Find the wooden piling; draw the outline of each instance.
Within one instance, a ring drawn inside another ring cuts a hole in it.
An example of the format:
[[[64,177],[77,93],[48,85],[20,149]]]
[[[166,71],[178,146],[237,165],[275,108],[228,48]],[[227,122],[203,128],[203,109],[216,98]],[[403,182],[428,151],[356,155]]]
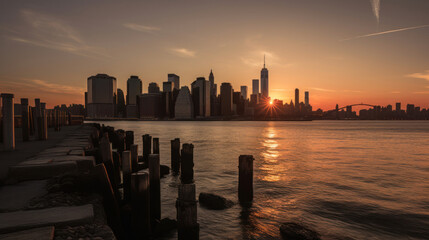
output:
[[[148,158],[150,153],[151,155],[151,145],[152,137],[148,134],[146,134],[142,136],[143,142],[143,161],[146,163],[148,163]]]
[[[34,108],[30,106],[29,109],[29,134],[30,136],[34,136],[35,129],[34,126]]]
[[[253,199],[253,163],[254,159],[252,155],[240,155],[239,158],[239,201],[242,203],[247,203],[252,201]]]
[[[147,237],[150,233],[151,228],[150,213],[150,200],[149,177],[149,173],[141,171],[136,173],[131,174],[131,189],[132,193],[131,197],[132,207],[132,226],[134,230],[140,238]]]
[[[116,197],[119,199],[119,192],[117,188],[119,180],[119,179],[116,178],[115,167],[113,160],[112,147],[107,134],[106,132],[105,134],[100,141],[100,152],[102,161],[104,164],[113,188]]]
[[[131,168],[133,173],[136,172],[138,172],[138,146],[137,144],[133,144],[132,146],[131,144],[131,150],[130,148],[131,156]]]
[[[42,108],[41,110],[40,121],[41,139],[42,140],[47,140],[48,138],[48,133],[47,120],[47,116],[46,109]]]
[[[177,138],[173,140],[171,140],[171,167],[173,174],[178,174],[180,170],[180,140],[181,139]]]
[[[29,108],[29,103],[28,98],[21,98],[21,118],[22,122],[21,127],[22,125],[22,135],[23,141],[29,141],[30,131],[30,127]]]
[[[3,137],[2,135],[4,151],[5,150],[14,150],[15,148],[15,133],[14,112],[14,94],[3,93],[1,94],[2,102],[2,131]]]
[[[123,185],[124,199],[125,201],[129,201],[131,198],[131,175],[132,171],[131,160],[131,152],[129,151],[124,151],[122,154],[122,173],[123,181],[122,179]]]
[[[115,179],[115,185],[113,186],[117,188],[115,189],[119,189],[121,180],[121,155],[119,152],[115,151],[113,151],[112,154],[113,160],[113,164]]]
[[[197,221],[197,202],[195,196],[196,195],[195,184],[180,184],[178,191],[178,198],[176,202],[177,214],[178,238],[180,240],[192,240],[199,239],[199,225]]]
[[[151,221],[154,222],[161,219],[161,204],[160,183],[160,159],[158,154],[150,154],[149,157],[149,166],[150,188],[150,196],[151,210],[150,208],[151,214]]]
[[[131,145],[135,144],[134,143],[134,132],[132,131],[126,131],[125,136],[125,138],[126,150],[130,150],[131,149]]]
[[[181,176],[180,174],[181,182],[185,184],[192,183],[193,183],[193,178],[194,174],[193,169],[194,164],[193,161],[193,148],[194,148],[193,144],[183,144],[181,152]]]
[[[153,154],[159,154],[159,138],[153,138]]]
[[[41,103],[39,98],[36,98],[35,101],[35,126],[37,139],[42,140],[42,133],[41,128],[40,130],[42,124],[41,121]]]
[[[114,232],[119,239],[123,234],[123,228],[122,226],[120,212],[116,196],[115,196],[110,179],[104,164],[99,164],[94,167],[94,172],[98,178],[100,189],[103,196],[103,200],[104,210],[106,214],[108,223]]]

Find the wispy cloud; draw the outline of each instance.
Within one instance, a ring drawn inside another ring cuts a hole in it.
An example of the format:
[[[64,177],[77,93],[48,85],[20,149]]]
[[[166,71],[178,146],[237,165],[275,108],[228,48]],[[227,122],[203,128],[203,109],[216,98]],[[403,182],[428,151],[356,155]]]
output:
[[[21,29],[8,30],[8,37],[10,40],[22,43],[66,52],[82,56],[97,58],[108,57],[108,55],[102,51],[85,43],[85,42],[77,31],[69,25],[61,20],[51,16],[43,14],[27,9],[20,10],[21,17],[25,24]]]
[[[371,2],[373,12],[375,17],[376,17],[378,23],[380,19],[380,0],[370,0]]]
[[[170,52],[178,56],[183,57],[194,57],[196,56],[196,52],[185,48],[171,48],[173,49],[169,49],[169,53]]]
[[[160,28],[152,26],[143,25],[132,23],[124,23],[123,26],[128,29],[140,32],[151,33],[156,32],[161,30]]]
[[[407,75],[406,77],[421,79],[423,79],[427,81],[429,81],[429,70],[424,71],[426,72],[420,73],[415,73]]]
[[[340,40],[341,42],[346,41],[358,39],[363,38],[378,36],[388,34],[400,32],[412,30],[418,29],[425,28],[429,27],[429,25],[420,25],[422,26],[418,26],[403,28],[386,31],[374,33],[358,36],[345,39]]]
[[[268,51],[260,50],[256,50],[248,53],[248,55],[244,57],[241,57],[242,62],[247,65],[254,67],[262,67],[264,63],[264,55],[265,57],[267,66],[278,65],[278,60],[279,58],[273,53]]]
[[[311,88],[314,90],[322,92],[337,92],[352,93],[361,93],[361,91],[357,90],[350,90],[346,89],[340,90],[327,89],[323,88]]]
[[[43,93],[65,94],[68,95],[81,95],[85,90],[84,88],[73,86],[54,83],[49,82],[45,80],[30,78],[24,78],[6,77],[2,76],[0,79],[8,79],[1,84],[0,83],[0,87],[7,89],[11,91],[15,91],[18,89],[31,89],[32,92]]]
[[[393,91],[390,93],[395,94],[400,94],[402,92],[397,91]]]
[[[325,92],[335,92],[335,90],[320,88],[312,88],[313,90]]]

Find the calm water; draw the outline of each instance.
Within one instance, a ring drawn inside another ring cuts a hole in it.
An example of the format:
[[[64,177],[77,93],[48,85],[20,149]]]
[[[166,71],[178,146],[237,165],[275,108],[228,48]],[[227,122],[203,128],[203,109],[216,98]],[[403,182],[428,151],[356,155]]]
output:
[[[318,231],[324,239],[429,239],[429,122],[381,121],[316,121],[312,122],[102,122],[118,129],[133,130],[140,150],[142,145],[141,135],[146,133],[160,138],[161,164],[170,165],[170,140],[179,137],[182,143],[194,143],[195,181],[198,192],[212,192],[230,199],[237,203],[238,173],[238,156],[242,154],[250,154],[255,157],[254,168],[254,204],[249,210],[244,210],[238,203],[230,209],[219,211],[211,211],[198,206],[198,217],[201,239],[279,239],[279,223],[287,221],[299,222]],[[162,180],[162,217],[176,218],[175,202],[179,181],[177,177],[168,176]],[[175,234],[166,239],[176,239]]]

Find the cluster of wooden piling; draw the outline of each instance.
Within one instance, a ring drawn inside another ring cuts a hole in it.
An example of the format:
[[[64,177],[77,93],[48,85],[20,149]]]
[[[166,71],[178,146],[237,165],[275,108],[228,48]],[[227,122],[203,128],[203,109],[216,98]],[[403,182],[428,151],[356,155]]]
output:
[[[53,128],[57,131],[60,131],[61,127],[67,125],[73,125],[72,116],[67,112],[62,110],[50,109],[46,109],[46,103],[41,102],[39,98],[35,99],[35,103],[34,107],[30,106],[28,98],[21,98],[21,117],[22,137],[23,141],[30,141],[30,137],[33,136],[39,140],[48,140],[48,128]],[[3,150],[15,150],[15,124],[14,101],[14,94],[1,93],[2,103],[1,126],[2,132]]]

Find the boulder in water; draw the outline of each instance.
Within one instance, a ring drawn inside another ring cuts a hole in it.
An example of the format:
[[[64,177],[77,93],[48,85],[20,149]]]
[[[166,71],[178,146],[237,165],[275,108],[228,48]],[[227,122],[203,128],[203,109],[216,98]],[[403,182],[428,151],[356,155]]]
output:
[[[164,165],[160,165],[160,173],[161,177],[165,177],[164,176],[169,174],[170,172],[170,168],[168,166]]]
[[[220,196],[214,194],[208,193],[200,193],[199,198],[199,203],[203,206],[209,209],[214,210],[221,210],[229,208],[233,206],[234,204],[232,201]]]
[[[315,231],[305,227],[299,224],[291,222],[285,222],[287,223],[283,223],[280,227],[280,231],[281,235],[284,240],[319,240],[321,239],[319,234]]]

